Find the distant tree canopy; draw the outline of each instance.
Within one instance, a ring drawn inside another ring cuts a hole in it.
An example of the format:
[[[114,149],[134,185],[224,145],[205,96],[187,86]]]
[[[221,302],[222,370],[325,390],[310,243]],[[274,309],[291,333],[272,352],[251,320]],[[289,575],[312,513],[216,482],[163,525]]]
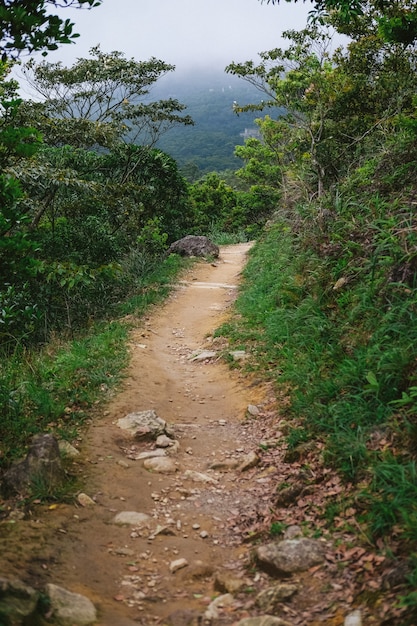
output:
[[[62,19],[57,15],[48,13],[51,7],[59,7],[92,8],[100,5],[102,0],[0,0],[0,52],[4,58],[17,56],[23,51],[29,53],[35,51],[42,51],[42,55],[46,55],[48,50],[56,50],[59,44],[70,43],[78,36],[73,30],[74,24],[68,19]]]

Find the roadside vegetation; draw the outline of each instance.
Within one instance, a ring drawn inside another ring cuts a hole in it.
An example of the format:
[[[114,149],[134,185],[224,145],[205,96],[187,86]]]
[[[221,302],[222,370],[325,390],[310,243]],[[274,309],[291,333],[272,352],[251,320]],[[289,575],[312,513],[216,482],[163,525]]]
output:
[[[262,101],[235,105],[236,112],[257,114],[260,138],[252,137],[235,149],[244,166],[226,176],[214,171],[191,183],[182,176],[174,159],[154,146],[167,130],[194,124],[177,100],[148,102],[150,85],[175,68],[157,59],[139,63],[118,52],[104,54],[98,46],[71,68],[55,64],[29,62],[25,67],[27,78],[44,99],[23,102],[9,74],[13,61],[3,59],[0,65],[0,404],[0,468],[5,469],[21,454],[34,432],[48,431],[73,440],[97,400],[119,381],[127,358],[126,343],[130,320],[166,294],[184,262],[165,255],[169,243],[189,233],[208,235],[220,243],[257,239],[246,269],[235,316],[216,332],[252,354],[249,367],[272,380],[278,396],[286,398],[284,413],[291,425],[286,435],[289,451],[311,441],[321,463],[337,472],[346,486],[324,514],[330,527],[348,500],[363,538],[377,549],[408,565],[396,602],[408,610],[404,624],[415,625],[417,565],[417,233],[416,2],[323,2],[315,7],[333,10],[301,31],[285,33],[287,46],[262,53],[258,61],[230,65],[226,70],[258,88]],[[331,50],[331,27],[351,37],[346,49]],[[270,112],[285,111],[279,118]]]
[[[344,480],[345,489],[334,499],[331,510],[322,511],[330,526],[340,523],[347,505],[364,540],[382,554],[391,556],[393,567],[403,567],[402,585],[398,588],[396,603],[407,609],[400,624],[414,624],[417,615],[416,578],[417,411],[416,202],[416,45],[405,45],[388,36],[372,7],[347,28],[352,40],[346,51],[328,52],[328,35],[321,28],[287,33],[288,47],[260,54],[260,61],[229,65],[228,70],[257,85],[268,99],[249,106],[266,113],[268,104],[287,107],[289,114],[275,120],[266,115],[258,120],[263,140],[252,139],[236,150],[246,161],[245,173],[255,181],[273,175],[280,183],[280,201],[274,217],[251,252],[234,318],[216,332],[253,354],[250,366],[272,380],[279,397],[286,398],[281,412],[290,425],[286,434],[287,449],[297,451],[302,466],[318,463],[334,469]]]

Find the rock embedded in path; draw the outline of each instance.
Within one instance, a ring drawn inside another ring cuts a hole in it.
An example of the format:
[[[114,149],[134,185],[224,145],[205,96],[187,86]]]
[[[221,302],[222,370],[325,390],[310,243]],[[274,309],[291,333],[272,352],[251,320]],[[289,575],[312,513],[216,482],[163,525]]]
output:
[[[259,456],[253,451],[251,451],[242,459],[238,467],[238,471],[243,472],[256,466],[259,464],[260,460]]]
[[[219,253],[219,247],[208,238],[205,236],[188,235],[176,241],[171,244],[167,251],[167,255],[175,253],[181,256],[186,256],[207,257],[212,256],[218,259]]]
[[[186,558],[181,558],[171,562],[169,568],[171,573],[174,573],[181,569],[188,566],[189,564]]]
[[[9,624],[12,626],[19,626],[24,623],[26,623],[26,619],[33,615],[37,606],[39,598],[39,594],[36,590],[17,579],[9,579],[0,577],[0,624]]]
[[[41,483],[46,490],[52,491],[63,482],[65,475],[62,465],[58,442],[51,434],[38,434],[33,437],[26,457],[24,460],[14,464],[4,475],[2,489],[7,495],[11,494],[27,495],[30,493],[32,485],[37,482]]]
[[[89,626],[93,624],[97,621],[97,613],[94,605],[89,599],[82,595],[72,592],[53,584],[46,585],[46,592],[49,599],[51,613],[53,617],[53,622],[54,626]]]
[[[220,471],[227,471],[235,469],[238,467],[240,462],[236,459],[230,459],[232,458],[228,459],[225,459],[221,461],[215,461],[211,463],[208,467],[208,469],[210,469]]]
[[[221,609],[231,606],[233,604],[234,600],[233,596],[229,593],[219,596],[212,601],[205,612],[204,615],[205,620],[210,620],[208,621],[216,620],[220,617],[220,613]]]
[[[126,431],[135,438],[141,440],[155,440],[161,435],[170,435],[170,430],[167,422],[158,416],[155,410],[151,409],[146,411],[130,413],[123,418],[120,418],[116,423],[118,427]]]
[[[277,605],[283,601],[290,598],[298,591],[298,587],[296,585],[288,583],[282,583],[265,589],[258,594],[256,598],[255,603],[261,610],[270,613],[275,613],[277,609]]]
[[[362,619],[361,612],[360,610],[356,610],[351,613],[347,615],[344,621],[344,626],[362,626]]]
[[[113,524],[122,525],[130,525],[140,527],[144,526],[151,520],[150,516],[144,513],[132,511],[123,511],[115,515],[112,521]]]
[[[156,457],[145,459],[144,464],[145,469],[156,473],[165,474],[172,474],[178,471],[179,469],[174,460],[168,457],[163,456],[161,457]]]
[[[170,447],[174,445],[174,441],[169,437],[165,435],[159,435],[156,440],[155,444],[157,448],[166,448]]]
[[[167,452],[163,449],[157,449],[155,450],[144,451],[134,456],[134,460],[144,460],[152,458],[165,457]]]
[[[89,507],[94,506],[97,504],[96,503],[91,497],[84,493],[80,493],[77,497],[77,500],[80,505],[84,507]]]
[[[255,550],[255,554],[260,566],[267,571],[279,576],[287,576],[300,571],[306,571],[311,567],[319,564],[324,561],[324,549],[322,543],[317,540],[306,538],[300,538],[300,539],[284,540],[276,542],[272,542],[259,547]]]
[[[237,593],[241,591],[246,587],[250,586],[247,581],[241,578],[234,576],[231,572],[227,571],[217,571],[215,575],[214,584],[214,589],[222,593],[228,593],[233,594]]]
[[[73,459],[79,456],[80,454],[79,450],[73,446],[68,442],[64,440],[60,440],[58,443],[59,447],[59,450],[63,458]]]
[[[195,353],[188,358],[193,362],[199,362],[215,358],[218,354],[214,351],[208,350],[204,350],[196,354]]]
[[[210,476],[206,474],[192,470],[186,470],[184,473],[184,478],[192,480],[194,482],[198,482],[212,484],[217,484],[218,482],[217,480]]]
[[[292,626],[292,624],[278,617],[270,615],[266,615],[258,617],[245,618],[237,622],[235,626]]]

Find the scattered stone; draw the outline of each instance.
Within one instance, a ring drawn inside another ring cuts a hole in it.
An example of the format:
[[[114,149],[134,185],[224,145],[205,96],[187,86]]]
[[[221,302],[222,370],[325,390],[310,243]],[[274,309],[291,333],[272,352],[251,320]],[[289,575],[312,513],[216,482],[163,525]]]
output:
[[[204,614],[204,618],[207,620],[214,620],[219,618],[221,609],[232,605],[234,600],[233,596],[231,594],[227,593],[216,598],[211,602]]]
[[[157,437],[156,442],[156,446],[159,448],[166,448],[171,447],[174,443],[172,439],[165,435],[161,435]]]
[[[118,427],[124,430],[137,439],[144,440],[156,440],[158,436],[165,434],[168,436],[170,435],[169,427],[166,421],[161,418],[156,414],[155,410],[151,409],[146,411],[130,413],[123,418],[119,419],[116,423]]]
[[[204,530],[200,532],[199,536],[204,539],[208,538],[209,534],[207,531]]]
[[[243,472],[256,466],[259,464],[260,460],[259,456],[253,450],[246,455],[245,456],[241,461],[238,467],[238,471]]]
[[[175,536],[176,534],[174,530],[169,526],[165,525],[157,525],[155,529],[152,532],[152,536],[154,537],[158,535],[171,536]]]
[[[322,563],[324,559],[324,552],[323,545],[317,540],[306,538],[300,538],[301,539],[284,540],[267,544],[256,549],[255,554],[260,566],[278,576],[286,576],[299,571],[305,571],[315,565]]]
[[[192,470],[186,470],[184,473],[184,478],[189,479],[190,479],[194,482],[198,482],[207,483],[217,484],[218,482],[217,480],[210,476],[206,474]]]
[[[278,507],[287,507],[294,503],[301,497],[310,493],[311,493],[311,487],[302,482],[298,482],[288,485],[281,489],[279,485],[278,488],[279,490],[276,497],[275,504]]]
[[[217,355],[216,351],[204,350],[196,354],[190,355],[192,356],[188,358],[193,362],[199,362],[215,358]]]
[[[207,578],[211,578],[214,570],[212,565],[206,563],[200,560],[196,560],[190,564],[188,569],[186,570],[186,574],[188,579],[198,580]]]
[[[361,612],[360,610],[356,610],[351,613],[347,615],[344,621],[344,626],[362,626],[362,621]]]
[[[167,454],[171,456],[171,455],[175,455],[179,450],[180,448],[180,444],[178,440],[171,440],[171,445],[166,450]]]
[[[301,527],[297,525],[290,525],[285,531],[283,537],[285,539],[294,539],[298,537],[301,537],[303,533]]]
[[[131,549],[124,547],[120,547],[122,548],[115,548],[112,552],[117,555],[126,557],[130,556],[134,556],[135,552]]]
[[[239,466],[239,461],[236,459],[225,459],[222,461],[216,461],[212,463],[208,466],[208,470],[209,469],[220,471],[227,471],[235,469]]]
[[[58,442],[59,449],[61,456],[67,458],[72,459],[78,457],[80,454],[79,450],[77,449],[68,442],[64,440],[62,440]]]
[[[117,464],[123,468],[128,469],[130,467],[129,463],[122,459],[117,461]]]
[[[179,468],[176,464],[171,458],[165,457],[156,457],[154,458],[149,458],[144,461],[144,465],[145,469],[156,473],[167,474],[171,474],[177,472]]]
[[[96,503],[91,497],[84,493],[80,493],[79,495],[78,493],[77,500],[78,502],[81,506],[86,507],[94,506],[97,504]]]
[[[236,350],[234,351],[230,351],[229,354],[235,362],[236,361],[242,361],[248,358],[250,356],[243,350]]]
[[[222,593],[228,593],[233,594],[237,593],[246,587],[249,586],[246,581],[241,578],[239,578],[226,571],[217,571],[215,575],[214,584],[214,589]]]
[[[65,474],[62,465],[58,443],[54,436],[47,434],[40,434],[34,436],[26,457],[25,459],[12,465],[12,467],[4,474],[2,487],[5,495],[11,495],[15,494],[26,495],[30,493],[32,485],[37,482],[41,483],[44,489],[51,492],[63,481]]]
[[[293,449],[287,450],[284,457],[284,462],[289,463],[293,463],[299,461],[311,452],[316,451],[316,442],[312,441],[301,443]]]
[[[235,626],[292,626],[290,623],[277,617],[269,615],[265,615],[259,617],[245,618],[237,622]]]
[[[189,256],[205,257],[212,256],[218,259],[219,253],[219,247],[213,243],[210,239],[204,236],[187,235],[183,238],[172,243],[167,251],[167,256],[174,253],[183,256]]]
[[[53,584],[47,584],[46,591],[50,605],[50,611],[53,617],[53,623],[57,626],[89,626],[93,624],[97,621],[97,613],[93,604],[89,599],[82,595],[74,593]]]
[[[123,511],[119,513],[113,518],[112,523],[119,525],[129,525],[141,527],[146,526],[151,519],[149,515],[143,513],[132,511]]]
[[[133,458],[136,460],[145,460],[145,459],[162,457],[166,456],[166,451],[163,449],[157,449],[155,450],[145,451],[140,453]]]
[[[169,568],[171,573],[175,573],[175,572],[188,566],[189,564],[186,558],[181,558],[171,562]]]
[[[276,612],[279,603],[290,598],[298,591],[298,587],[295,584],[283,583],[278,585],[268,588],[259,593],[256,598],[255,603],[261,610],[271,614]]]
[[[248,414],[254,417],[258,416],[260,412],[259,408],[255,405],[250,405],[252,404],[248,405],[247,410]]]
[[[168,616],[164,622],[167,626],[200,626],[201,622],[201,614],[194,611],[182,610],[178,610]]]
[[[36,590],[17,579],[9,579],[0,577],[0,623],[12,626],[19,626],[23,623],[26,623],[26,618],[33,616],[39,599],[39,594]]]

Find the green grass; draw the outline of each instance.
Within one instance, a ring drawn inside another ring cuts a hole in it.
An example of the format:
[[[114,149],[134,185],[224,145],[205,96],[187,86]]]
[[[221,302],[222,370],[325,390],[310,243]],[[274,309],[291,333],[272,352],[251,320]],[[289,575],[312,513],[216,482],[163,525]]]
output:
[[[288,432],[287,443],[291,450],[301,442],[316,438],[325,444],[322,459],[349,483],[361,485],[359,498],[364,508],[358,519],[369,539],[387,538],[395,531],[405,552],[417,552],[417,469],[417,288],[414,254],[414,230],[398,209],[379,198],[369,198],[368,204],[340,203],[340,215],[335,215],[325,235],[314,221],[314,206],[300,210],[301,218],[274,224],[252,248],[244,274],[244,283],[235,306],[235,316],[216,332],[225,336],[233,346],[250,340],[252,354],[257,356],[250,364],[290,396],[290,405],[284,409],[288,420],[294,419],[294,427]],[[408,606],[417,606],[415,595],[408,594],[403,601]],[[371,445],[378,435],[392,444]],[[329,510],[324,513],[329,525],[337,511]]]
[[[107,399],[108,391],[120,384],[128,359],[127,343],[132,320],[126,321],[125,315],[140,317],[150,306],[159,302],[170,292],[173,282],[185,263],[179,258],[173,255],[154,268],[142,281],[137,292],[129,301],[118,306],[119,317],[113,320],[93,323],[88,330],[71,340],[55,339],[41,349],[16,349],[14,354],[0,360],[0,410],[2,417],[0,424],[0,468],[6,469],[13,460],[21,457],[32,436],[40,432],[50,432],[59,437],[70,441],[77,437],[96,403]]]

